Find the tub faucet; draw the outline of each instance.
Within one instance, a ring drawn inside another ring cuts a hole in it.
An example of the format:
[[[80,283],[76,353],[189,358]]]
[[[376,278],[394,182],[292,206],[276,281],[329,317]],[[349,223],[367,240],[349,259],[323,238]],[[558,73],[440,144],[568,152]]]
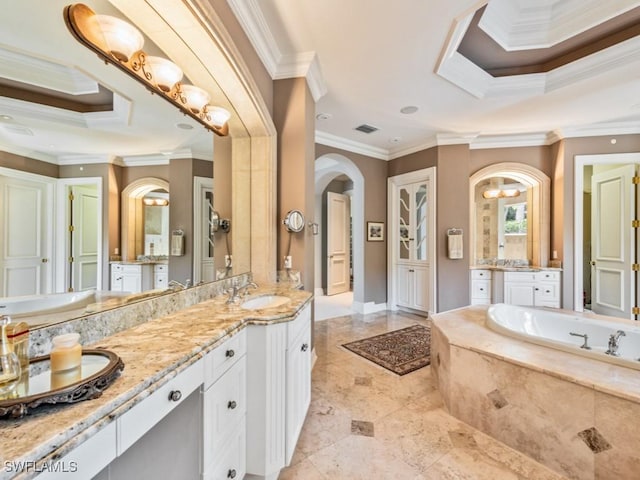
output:
[[[186,289],[190,287],[191,285],[191,280],[187,279],[184,284],[176,280],[172,280],[168,283],[168,287],[172,289]]]
[[[615,334],[611,334],[609,338],[607,351],[605,351],[605,354],[616,356],[621,356],[617,351],[619,347],[619,338],[622,336],[626,336],[625,332],[619,329]]]
[[[582,337],[584,341],[580,348],[590,350],[591,348],[588,344],[588,334],[582,334],[573,332],[569,332],[570,335],[573,336]]]

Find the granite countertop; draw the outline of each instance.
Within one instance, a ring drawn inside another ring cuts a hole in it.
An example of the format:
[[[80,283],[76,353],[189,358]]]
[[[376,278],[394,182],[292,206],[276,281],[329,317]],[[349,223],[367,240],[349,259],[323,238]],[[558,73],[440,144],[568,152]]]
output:
[[[101,397],[73,404],[40,407],[21,419],[0,420],[0,462],[29,461],[44,462],[61,457],[105,427],[221,343],[250,324],[272,324],[291,320],[313,296],[307,292],[276,284],[252,290],[248,298],[272,294],[289,297],[291,302],[275,307],[252,310],[246,310],[235,304],[226,305],[226,296],[220,296],[194,305],[167,316],[155,319],[115,334],[86,347],[107,349],[119,355],[125,364],[123,372],[103,393]],[[15,477],[5,471],[0,468],[0,479]],[[14,478],[31,478],[28,474]]]
[[[520,272],[518,271],[527,272],[550,271],[562,271],[562,268],[548,267],[526,266],[513,266],[491,265],[474,265],[470,266],[470,270],[492,270],[497,271]]]

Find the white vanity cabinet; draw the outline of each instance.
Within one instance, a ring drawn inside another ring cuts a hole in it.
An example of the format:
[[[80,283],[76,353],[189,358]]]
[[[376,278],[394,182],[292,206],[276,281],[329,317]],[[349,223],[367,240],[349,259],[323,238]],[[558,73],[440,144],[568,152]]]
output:
[[[542,270],[534,272],[505,272],[504,277],[504,302],[509,304],[525,306],[543,306],[556,308],[560,308],[560,271],[554,271]]]
[[[306,305],[298,314],[294,321],[269,325],[250,325],[247,329],[248,338],[247,369],[247,396],[248,400],[247,423],[247,479],[275,479],[282,468],[289,464],[310,402],[311,362],[310,340],[311,328],[311,317],[310,306]]]
[[[489,305],[492,301],[492,271],[487,269],[473,269],[470,271],[471,293],[471,305]]]
[[[162,289],[167,288],[168,284],[168,264],[155,264],[153,270],[153,279],[154,279],[153,283],[155,289]]]
[[[153,284],[154,268],[153,264],[133,264],[111,263],[111,290],[124,292],[137,293],[154,288]]]

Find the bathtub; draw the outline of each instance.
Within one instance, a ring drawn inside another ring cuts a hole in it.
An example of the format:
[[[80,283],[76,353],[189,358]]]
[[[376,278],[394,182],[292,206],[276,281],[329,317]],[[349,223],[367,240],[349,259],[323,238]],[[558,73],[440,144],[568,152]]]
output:
[[[7,315],[19,317],[33,315],[40,315],[67,311],[82,308],[92,303],[96,302],[96,290],[87,290],[89,291],[36,295],[32,295],[0,298],[0,315]]]
[[[503,304],[494,304],[487,309],[486,322],[489,328],[502,334],[529,342],[562,350],[572,353],[635,369],[640,370],[640,327],[629,320],[622,320],[601,316],[581,316],[547,310]],[[607,354],[609,337],[621,329],[626,336],[619,336],[617,356]],[[569,333],[588,335],[587,344],[591,349],[583,349],[584,338]]]

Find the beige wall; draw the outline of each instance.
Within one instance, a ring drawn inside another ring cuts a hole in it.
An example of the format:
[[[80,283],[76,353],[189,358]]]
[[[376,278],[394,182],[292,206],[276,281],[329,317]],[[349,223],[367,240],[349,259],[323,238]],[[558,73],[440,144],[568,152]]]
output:
[[[41,175],[54,178],[58,178],[59,174],[59,167],[53,164],[14,154],[8,152],[0,151],[0,167],[3,167],[30,173]]]
[[[300,233],[288,233],[281,223],[288,211],[296,209],[302,211],[307,222],[314,217],[314,136],[315,104],[304,78],[290,79],[274,81],[274,111],[273,118],[278,134],[277,207],[278,239],[277,269],[283,269],[283,258],[288,252],[292,257],[292,269],[301,271],[302,281],[306,289],[313,290],[314,274],[314,238],[310,229],[306,228]]]
[[[502,148],[482,149],[474,149],[470,150],[470,175],[472,175],[481,169],[493,164],[509,162],[525,164],[536,168],[544,173],[551,178],[552,176],[553,161],[550,146],[536,146],[534,147]]]

